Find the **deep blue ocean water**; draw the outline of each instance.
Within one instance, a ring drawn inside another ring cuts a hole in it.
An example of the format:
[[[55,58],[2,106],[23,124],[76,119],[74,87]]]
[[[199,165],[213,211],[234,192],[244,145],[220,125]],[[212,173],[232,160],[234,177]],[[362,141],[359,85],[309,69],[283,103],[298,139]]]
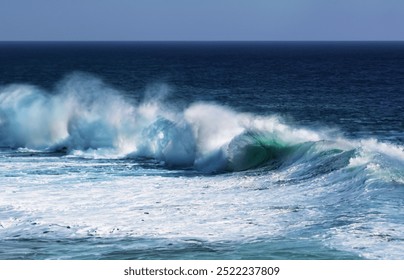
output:
[[[0,259],[404,259],[404,42],[70,42],[49,42],[25,43],[3,42],[0,46]]]

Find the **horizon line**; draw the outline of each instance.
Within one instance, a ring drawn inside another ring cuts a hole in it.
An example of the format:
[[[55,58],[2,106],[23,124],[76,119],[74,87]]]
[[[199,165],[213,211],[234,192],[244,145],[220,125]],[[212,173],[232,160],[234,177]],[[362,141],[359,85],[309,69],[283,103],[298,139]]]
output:
[[[314,40],[310,39],[306,40],[58,40],[60,39],[54,40],[1,40],[0,38],[0,43],[15,43],[34,42],[32,43],[39,42],[37,43],[46,42],[73,42],[71,43],[77,42],[92,43],[92,42],[96,43],[111,42],[111,43],[116,42],[126,42],[130,43],[143,42],[168,42],[166,43],[173,42],[173,43],[178,42],[184,43],[191,42],[189,43],[196,42],[238,42],[242,43],[255,42],[271,43],[284,42],[326,42],[324,43],[331,42],[404,42],[404,39],[396,40],[336,40]]]

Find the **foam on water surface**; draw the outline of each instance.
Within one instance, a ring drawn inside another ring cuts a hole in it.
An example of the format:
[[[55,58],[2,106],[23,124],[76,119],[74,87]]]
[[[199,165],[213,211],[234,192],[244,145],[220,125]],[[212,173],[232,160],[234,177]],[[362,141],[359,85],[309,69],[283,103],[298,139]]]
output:
[[[205,244],[237,244],[252,248],[261,242],[273,247],[272,241],[284,239],[307,251],[306,244],[320,244],[316,258],[338,258],[338,253],[329,253],[335,249],[342,256],[373,258],[403,258],[403,211],[404,153],[402,145],[371,139],[347,139],[338,133],[325,128],[311,129],[289,123],[278,116],[238,112],[229,107],[207,102],[195,102],[183,107],[172,104],[156,93],[141,100],[129,99],[97,78],[77,74],[65,79],[53,93],[29,85],[12,85],[0,89],[0,141],[2,148],[0,154],[0,239],[4,242],[16,242],[20,240],[74,242],[91,238],[117,241],[115,249],[122,252],[126,248],[128,240],[140,240],[144,250],[158,246],[179,248],[190,239]],[[288,248],[289,258],[293,258],[293,248]],[[42,257],[58,258],[54,255]]]

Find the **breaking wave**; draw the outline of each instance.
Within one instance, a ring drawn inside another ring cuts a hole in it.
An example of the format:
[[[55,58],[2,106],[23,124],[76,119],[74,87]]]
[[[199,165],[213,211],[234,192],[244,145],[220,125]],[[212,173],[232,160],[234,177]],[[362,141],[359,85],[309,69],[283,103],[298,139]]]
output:
[[[172,104],[168,104],[161,96],[164,88],[138,101],[127,98],[121,93],[94,77],[81,74],[74,74],[65,79],[52,93],[31,85],[9,85],[0,89],[0,146],[10,148],[21,148],[48,152],[63,151],[68,155],[93,158],[150,158],[162,163],[169,168],[192,168],[205,172],[220,172],[248,170],[258,168],[279,168],[293,164],[307,163],[304,169],[317,168],[316,173],[328,171],[344,167],[371,164],[379,156],[384,161],[395,161],[392,165],[402,167],[404,160],[403,147],[389,143],[380,143],[375,140],[347,140],[322,130],[317,131],[285,124],[279,116],[261,116],[236,112],[230,108],[211,103],[197,102],[185,108],[177,108]],[[402,173],[397,177],[402,181]]]

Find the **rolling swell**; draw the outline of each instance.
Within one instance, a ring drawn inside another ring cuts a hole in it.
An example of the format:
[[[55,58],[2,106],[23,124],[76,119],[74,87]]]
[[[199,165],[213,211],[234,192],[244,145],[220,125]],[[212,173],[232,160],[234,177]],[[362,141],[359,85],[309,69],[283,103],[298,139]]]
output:
[[[163,101],[161,89],[140,101],[124,98],[123,94],[105,84],[100,80],[89,75],[73,74],[61,82],[54,92],[49,92],[30,85],[10,85],[2,88],[0,92],[0,146],[10,148],[24,148],[30,151],[63,153],[74,156],[90,158],[148,158],[156,160],[169,168],[190,168],[209,173],[228,172],[258,169],[271,170],[295,166],[300,179],[331,172],[352,165],[365,165],[371,163],[378,157],[382,157],[383,165],[387,166],[390,160],[398,161],[401,166],[404,159],[403,148],[392,144],[379,143],[375,140],[347,140],[320,130],[316,131],[285,124],[278,116],[261,116],[236,112],[227,107],[210,103],[196,102],[183,109]]]

